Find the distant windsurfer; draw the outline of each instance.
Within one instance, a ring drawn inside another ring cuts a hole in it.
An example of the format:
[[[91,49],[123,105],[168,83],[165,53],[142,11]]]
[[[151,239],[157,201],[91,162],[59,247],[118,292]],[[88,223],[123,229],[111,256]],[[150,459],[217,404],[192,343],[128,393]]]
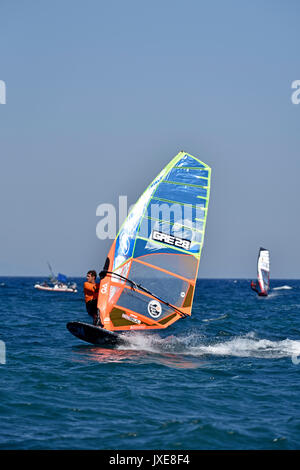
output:
[[[258,293],[259,296],[266,296],[269,294],[265,291],[261,291],[258,289],[258,285],[257,282],[251,281],[251,289]]]
[[[259,293],[258,289],[257,288],[257,282],[251,281],[251,289],[258,293]]]
[[[97,274],[95,270],[89,270],[86,276],[87,281],[84,284],[84,292],[86,305],[86,309],[88,313],[93,319],[93,324],[101,326],[97,307],[97,303],[99,288],[99,283],[96,282]]]

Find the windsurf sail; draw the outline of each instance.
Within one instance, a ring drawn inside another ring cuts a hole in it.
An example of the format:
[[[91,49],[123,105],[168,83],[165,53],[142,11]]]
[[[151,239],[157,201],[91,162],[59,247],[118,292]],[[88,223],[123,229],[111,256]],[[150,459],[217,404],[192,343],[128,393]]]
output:
[[[51,266],[49,262],[49,260],[47,263],[51,274],[50,279],[51,282],[56,282],[56,278],[54,274]]]
[[[65,274],[58,273],[57,280],[59,282],[66,283],[67,281],[67,276],[63,275]]]
[[[270,261],[269,250],[261,247],[259,251],[257,262],[257,277],[258,283],[256,283],[256,290],[259,295],[267,296],[269,290],[270,268]],[[253,281],[250,286],[253,288]]]
[[[107,330],[153,329],[166,328],[180,318],[191,315],[196,281],[204,238],[210,190],[211,168],[197,158],[180,151],[150,184],[129,213],[111,247],[102,272],[98,300],[98,306],[102,323]]]

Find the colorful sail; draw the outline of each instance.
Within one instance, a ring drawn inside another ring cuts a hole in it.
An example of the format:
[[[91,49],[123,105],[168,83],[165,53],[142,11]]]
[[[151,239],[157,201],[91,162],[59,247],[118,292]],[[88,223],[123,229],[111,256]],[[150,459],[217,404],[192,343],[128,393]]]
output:
[[[260,248],[258,257],[257,266],[257,274],[260,291],[260,294],[265,295],[267,295],[269,290],[269,285],[270,263],[269,250],[262,248]]]
[[[104,277],[100,284],[98,303],[102,325],[109,330],[146,329],[165,328],[186,315],[191,315],[195,287],[204,237],[209,199],[211,168],[198,159],[184,152],[180,152],[160,173],[147,188],[128,215],[110,249],[104,268]]]
[[[65,274],[58,273],[57,280],[59,282],[66,283],[67,281],[67,276],[63,275]]]

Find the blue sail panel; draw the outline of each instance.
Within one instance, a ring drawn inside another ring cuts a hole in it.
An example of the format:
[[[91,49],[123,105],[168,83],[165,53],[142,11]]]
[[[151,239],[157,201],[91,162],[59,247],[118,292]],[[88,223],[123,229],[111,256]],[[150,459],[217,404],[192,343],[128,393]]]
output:
[[[201,162],[197,159],[187,154],[184,154],[176,164],[175,167],[190,167],[203,168],[207,168],[207,164],[206,166],[203,162]]]
[[[190,204],[195,206],[200,203],[200,198],[206,198],[208,192],[207,188],[191,186],[187,185],[166,183],[162,182],[155,193],[155,199],[160,199],[169,200],[181,204]]]
[[[206,187],[208,184],[208,171],[206,170],[195,168],[187,168],[182,167],[182,168],[173,168],[165,179],[169,181],[192,184],[194,185],[198,185]]]
[[[200,199],[196,206],[189,204],[179,204],[175,202],[171,202],[164,200],[156,199],[154,196],[151,200],[144,214],[144,217],[155,219],[168,221],[171,223],[181,223],[184,225],[195,229],[202,230],[206,215],[207,205],[207,200]]]
[[[152,196],[154,194],[163,178],[168,174],[167,166],[155,179],[148,187],[130,212],[122,226],[116,240],[115,254],[113,266],[113,270],[116,269],[132,257],[134,248],[135,240],[139,228],[140,222]]]

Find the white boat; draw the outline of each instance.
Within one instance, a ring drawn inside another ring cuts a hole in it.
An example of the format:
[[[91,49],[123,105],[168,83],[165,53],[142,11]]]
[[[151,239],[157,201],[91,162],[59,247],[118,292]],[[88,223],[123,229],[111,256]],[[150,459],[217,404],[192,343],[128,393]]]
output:
[[[71,292],[76,293],[77,291],[77,284],[75,283],[67,283],[67,277],[64,275],[58,272],[57,279],[54,275],[50,264],[48,261],[49,270],[50,268],[51,275],[49,283],[45,281],[41,283],[35,283],[34,288],[41,290],[47,291],[62,292]]]
[[[65,292],[72,292],[76,293],[77,291],[77,287],[76,283],[75,283],[71,285],[61,284],[63,283],[57,283],[51,286],[44,282],[45,283],[37,283],[33,286],[37,289],[46,291]]]

